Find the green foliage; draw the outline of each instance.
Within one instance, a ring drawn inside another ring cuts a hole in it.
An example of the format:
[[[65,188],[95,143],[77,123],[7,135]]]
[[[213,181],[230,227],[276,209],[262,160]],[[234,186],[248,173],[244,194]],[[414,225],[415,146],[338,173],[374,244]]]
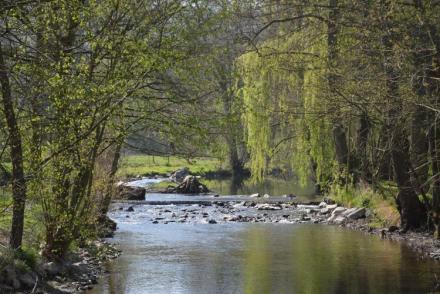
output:
[[[17,259],[23,261],[26,266],[30,269],[34,269],[40,257],[36,248],[28,248],[26,247],[16,252],[15,257]]]
[[[244,116],[246,140],[251,156],[250,166],[255,180],[261,180],[265,174],[270,160],[275,161],[279,158],[284,162],[288,159],[299,176],[303,184],[307,183],[311,175],[316,176],[316,181],[322,185],[326,183],[332,175],[333,169],[334,152],[331,132],[332,126],[329,118],[321,115],[329,110],[325,99],[326,91],[326,71],[324,65],[326,53],[326,46],[323,41],[313,42],[306,37],[310,33],[306,30],[289,35],[281,40],[269,40],[262,44],[262,49],[258,53],[248,53],[240,57],[238,65],[241,69],[240,79],[243,85],[240,90],[245,109]],[[288,144],[279,145],[277,141],[283,142],[285,138],[289,138]],[[292,51],[300,53],[290,55],[276,52],[285,52]]]
[[[24,249],[16,251],[9,248],[0,246],[0,270],[1,270],[8,266],[12,265],[22,271],[27,271],[35,269],[39,257],[36,251],[32,249]]]

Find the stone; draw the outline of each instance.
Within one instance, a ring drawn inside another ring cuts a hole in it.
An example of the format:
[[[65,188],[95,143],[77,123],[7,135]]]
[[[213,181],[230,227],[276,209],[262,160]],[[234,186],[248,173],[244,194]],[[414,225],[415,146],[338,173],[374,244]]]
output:
[[[342,224],[346,222],[346,218],[343,216],[340,215],[336,217],[333,222],[335,224]]]
[[[251,194],[249,197],[253,198],[257,198],[261,197],[259,193],[253,193],[255,194]]]
[[[354,210],[347,214],[347,218],[354,220],[360,219],[361,218],[365,218],[366,209],[364,208],[355,208]]]
[[[217,224],[217,221],[213,220],[215,219],[211,219],[207,222],[210,224]]]
[[[42,265],[42,268],[45,273],[50,276],[54,276],[59,275],[62,271],[62,267],[59,263],[51,262],[47,262]]]
[[[357,209],[355,208],[349,208],[345,210],[345,211],[340,214],[341,215],[342,215],[346,217],[351,213],[355,211]]]
[[[303,221],[310,221],[311,219],[311,217],[306,215],[303,215],[302,218]]]
[[[325,197],[323,200],[324,202],[330,205],[336,204],[334,200],[328,197]]]
[[[329,208],[325,207],[320,210],[320,214],[324,215],[330,213],[330,212]]]
[[[292,222],[286,219],[281,219],[283,220],[279,220],[278,223],[281,223],[288,224]]]
[[[338,207],[338,205],[337,204],[333,204],[331,205],[327,205],[326,208],[327,208],[331,211],[332,211]]]
[[[20,281],[25,288],[29,289],[33,288],[37,281],[37,277],[33,275],[30,273],[23,273],[19,278]]]
[[[246,202],[242,201],[244,202],[240,202],[238,203],[233,205],[234,208],[243,208],[241,207],[245,206]]]
[[[233,222],[240,220],[240,217],[238,216],[227,216],[225,220]]]
[[[332,212],[332,216],[337,215],[339,215],[345,212],[347,209],[343,207],[336,207]]]
[[[129,212],[134,212],[134,210],[133,206],[129,206],[131,207],[128,207],[126,211]]]
[[[337,215],[331,215],[327,220],[328,223],[331,223],[336,219]]]
[[[180,169],[179,169],[172,173],[170,177],[170,180],[177,183],[180,183],[184,181],[186,177],[190,175],[189,170],[189,168],[185,167]]]
[[[145,200],[146,189],[142,187],[126,186],[128,185],[122,185],[118,187],[118,198],[128,200]]]
[[[278,206],[267,204],[258,204],[254,207],[258,210],[281,210],[282,208]]]
[[[268,194],[264,194],[263,198],[267,198],[266,199],[270,198],[270,195]]]
[[[310,214],[320,212],[320,209],[316,209],[312,208],[313,209],[307,209],[305,210],[307,214]]]
[[[322,201],[319,205],[319,208],[325,208],[327,205],[327,203],[323,202]]]
[[[320,210],[320,207],[317,205],[306,205],[301,204],[297,205],[297,208],[303,210],[309,210],[307,209],[311,210],[318,211]]]
[[[388,232],[394,232],[399,230],[400,229],[396,226],[391,226],[388,228]]]

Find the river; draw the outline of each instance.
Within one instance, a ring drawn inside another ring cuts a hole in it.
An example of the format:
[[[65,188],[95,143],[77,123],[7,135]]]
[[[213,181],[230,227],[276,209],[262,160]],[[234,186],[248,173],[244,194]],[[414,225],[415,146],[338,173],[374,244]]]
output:
[[[126,293],[137,294],[186,293],[190,294],[229,293],[427,293],[434,291],[440,272],[440,264],[431,260],[422,260],[405,245],[333,226],[313,224],[235,223],[208,224],[204,223],[184,223],[152,224],[148,215],[148,205],[136,207],[135,211],[127,217],[127,213],[118,209],[116,203],[110,215],[118,224],[118,230],[111,242],[115,243],[124,252],[119,258],[106,264],[108,272],[100,279],[99,284],[88,294],[103,293]]]

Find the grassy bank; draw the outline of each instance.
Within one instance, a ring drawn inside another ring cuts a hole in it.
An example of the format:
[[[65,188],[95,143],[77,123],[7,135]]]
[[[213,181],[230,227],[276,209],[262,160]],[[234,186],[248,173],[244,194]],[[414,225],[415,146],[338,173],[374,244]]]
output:
[[[333,186],[329,195],[329,196],[339,204],[348,207],[364,207],[371,210],[372,214],[370,226],[379,228],[384,227],[388,227],[394,225],[398,225],[400,221],[400,217],[396,205],[394,195],[397,195],[397,188],[389,183],[383,183],[375,190],[369,186],[347,187]]]
[[[118,173],[118,178],[126,178],[138,176],[161,175],[168,174],[180,168],[188,167],[193,174],[200,175],[207,173],[215,172],[226,167],[218,159],[210,158],[197,158],[189,160],[182,158],[173,156],[167,157],[144,155],[127,155],[122,158],[121,164]]]

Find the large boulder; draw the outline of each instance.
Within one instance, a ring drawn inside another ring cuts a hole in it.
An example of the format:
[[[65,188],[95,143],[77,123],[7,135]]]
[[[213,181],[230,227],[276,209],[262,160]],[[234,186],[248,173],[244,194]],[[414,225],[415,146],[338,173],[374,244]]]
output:
[[[180,169],[179,169],[172,173],[170,177],[170,180],[174,182],[179,183],[183,182],[188,175],[190,175],[189,170],[189,168],[185,167]]]
[[[354,208],[350,210],[346,212],[345,212],[344,216],[345,216],[349,219],[356,220],[361,218],[365,218],[366,216],[366,209],[364,208]]]
[[[189,194],[194,194],[207,193],[211,191],[194,176],[189,175],[184,178],[184,180],[176,187],[170,188],[169,187],[168,192],[172,193]]]
[[[146,189],[142,187],[131,186],[125,185],[122,185],[118,186],[118,197],[119,199],[130,200],[145,200]]]

